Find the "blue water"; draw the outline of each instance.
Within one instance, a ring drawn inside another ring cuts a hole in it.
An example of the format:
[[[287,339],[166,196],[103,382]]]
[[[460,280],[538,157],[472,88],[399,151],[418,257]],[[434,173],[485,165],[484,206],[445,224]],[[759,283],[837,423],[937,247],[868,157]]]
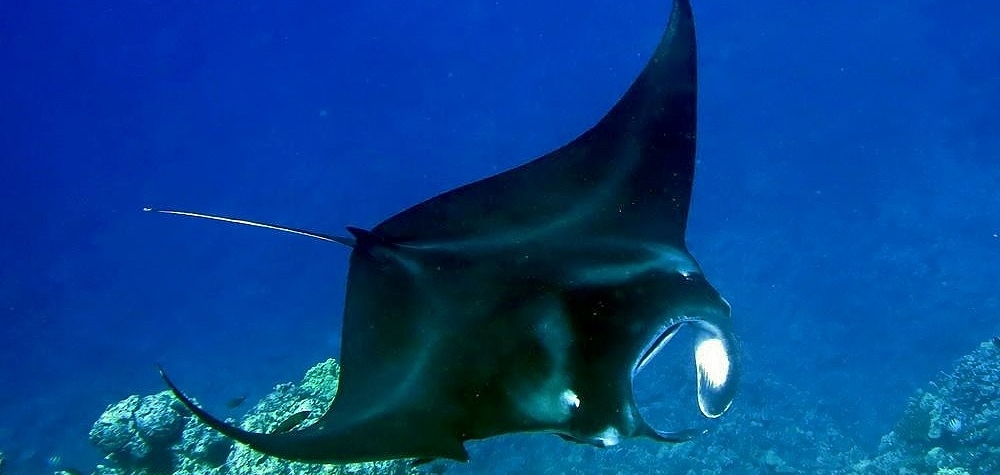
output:
[[[100,457],[85,441],[91,422],[113,401],[162,389],[152,363],[163,362],[190,393],[220,400],[241,395],[262,396],[277,382],[296,379],[312,364],[337,353],[347,251],[341,247],[278,233],[140,212],[144,206],[190,209],[336,233],[345,225],[372,226],[394,212],[448,188],[509,168],[563,144],[595,122],[629,85],[660,36],[669,8],[667,0],[620,2],[537,0],[527,2],[456,0],[426,2],[148,2],[106,0],[82,3],[0,2],[0,313],[0,444],[13,474],[43,473],[52,457],[87,470]],[[801,405],[821,408],[868,450],[891,428],[909,395],[952,361],[1000,331],[1000,106],[1000,38],[993,29],[1000,6],[981,2],[908,1],[766,2],[696,1],[701,71],[699,166],[689,236],[692,250],[733,305],[749,378],[782,382],[809,393]]]

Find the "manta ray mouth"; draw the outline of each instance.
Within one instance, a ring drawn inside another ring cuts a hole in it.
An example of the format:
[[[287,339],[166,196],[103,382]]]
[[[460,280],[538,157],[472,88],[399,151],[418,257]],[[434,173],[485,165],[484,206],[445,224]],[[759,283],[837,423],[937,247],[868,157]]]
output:
[[[694,434],[705,432],[706,420],[717,419],[730,408],[736,392],[736,362],[732,341],[722,329],[705,320],[696,318],[689,318],[666,329],[650,342],[633,370],[632,389],[636,407],[643,421],[661,437],[674,438],[681,434]],[[679,375],[689,374],[692,366],[695,370],[694,378]],[[692,394],[697,404],[691,404]]]

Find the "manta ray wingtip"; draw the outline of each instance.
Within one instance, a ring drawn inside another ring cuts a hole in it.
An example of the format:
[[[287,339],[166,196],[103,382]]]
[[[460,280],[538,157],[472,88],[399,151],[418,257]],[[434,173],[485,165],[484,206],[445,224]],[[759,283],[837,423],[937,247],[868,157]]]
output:
[[[159,362],[155,364],[161,378],[171,392],[190,412],[207,425],[220,432],[228,436],[241,441],[245,439],[244,435],[249,433],[227,423],[215,417],[200,407],[182,391],[176,385],[170,378],[164,368]]]
[[[162,364],[158,362],[153,364],[156,368],[161,379],[174,396],[187,408],[197,415],[200,410],[191,399],[186,396],[175,384],[170,378]]]

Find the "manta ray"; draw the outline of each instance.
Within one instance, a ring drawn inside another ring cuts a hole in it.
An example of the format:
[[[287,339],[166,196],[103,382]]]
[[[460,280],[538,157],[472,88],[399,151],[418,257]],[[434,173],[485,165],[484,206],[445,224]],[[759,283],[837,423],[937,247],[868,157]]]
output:
[[[697,62],[694,23],[689,0],[675,0],[667,28],[650,60],[626,93],[597,124],[564,146],[520,166],[446,192],[415,205],[367,230],[351,227],[341,236],[231,218],[171,210],[151,210],[271,228],[346,245],[350,252],[342,335],[339,388],[327,412],[311,426],[279,433],[254,433],[225,422],[200,408],[160,370],[171,392],[200,420],[223,434],[265,454],[296,461],[342,463],[410,458],[469,460],[464,442],[520,432],[551,432],[568,440],[605,447],[634,436],[669,442],[683,441],[704,430],[665,431],[651,427],[636,407],[632,379],[684,327],[693,328],[694,398],[704,419],[718,418],[732,405],[739,377],[738,352],[729,305],[713,287],[686,246],[685,233],[693,182],[696,135]]]

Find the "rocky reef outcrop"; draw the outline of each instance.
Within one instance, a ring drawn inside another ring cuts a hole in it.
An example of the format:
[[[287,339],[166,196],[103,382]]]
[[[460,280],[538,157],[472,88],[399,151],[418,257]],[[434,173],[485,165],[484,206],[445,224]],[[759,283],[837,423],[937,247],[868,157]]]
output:
[[[943,373],[911,398],[902,418],[891,432],[882,438],[877,456],[854,465],[846,474],[895,475],[935,474],[940,475],[984,475],[1000,473],[1000,344],[996,340],[980,344],[974,352],[961,358],[951,372]]]

